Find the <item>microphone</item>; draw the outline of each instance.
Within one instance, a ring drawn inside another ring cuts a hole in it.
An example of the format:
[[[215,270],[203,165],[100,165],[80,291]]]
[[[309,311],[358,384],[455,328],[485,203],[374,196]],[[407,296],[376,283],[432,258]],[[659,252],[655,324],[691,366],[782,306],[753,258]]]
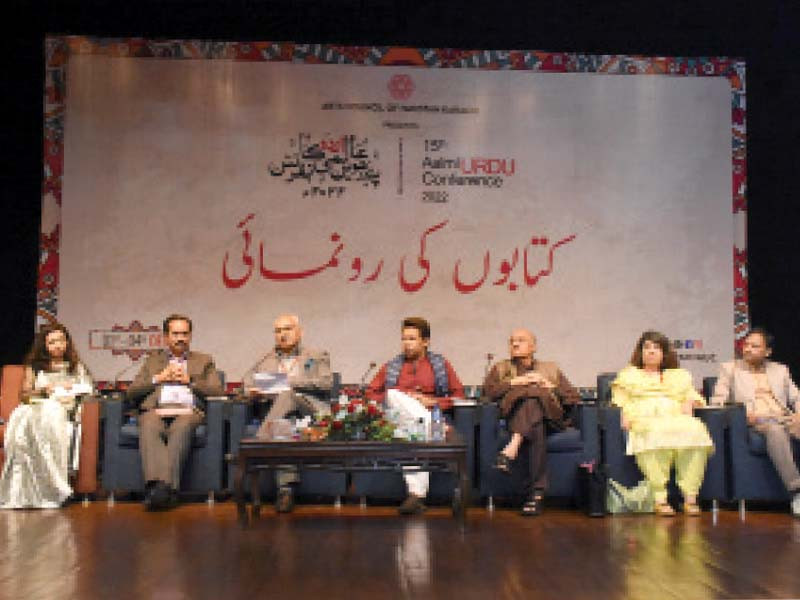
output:
[[[492,362],[494,358],[494,354],[490,352],[486,354],[486,363],[484,376],[488,375],[489,371],[490,371]]]
[[[377,366],[376,362],[372,361],[371,361],[367,369],[361,377],[360,380],[360,384],[362,388],[365,386],[366,379],[375,368]]]

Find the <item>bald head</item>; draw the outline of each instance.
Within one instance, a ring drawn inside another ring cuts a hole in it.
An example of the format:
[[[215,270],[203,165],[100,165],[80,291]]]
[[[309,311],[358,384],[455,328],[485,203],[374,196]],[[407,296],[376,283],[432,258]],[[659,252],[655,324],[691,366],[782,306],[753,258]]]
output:
[[[299,318],[296,314],[283,314],[276,318],[274,322],[275,345],[277,349],[284,353],[293,352],[300,342],[302,331]]]
[[[521,359],[532,358],[536,350],[536,339],[533,333],[529,330],[522,328],[513,330],[509,339],[510,354],[512,359]]]

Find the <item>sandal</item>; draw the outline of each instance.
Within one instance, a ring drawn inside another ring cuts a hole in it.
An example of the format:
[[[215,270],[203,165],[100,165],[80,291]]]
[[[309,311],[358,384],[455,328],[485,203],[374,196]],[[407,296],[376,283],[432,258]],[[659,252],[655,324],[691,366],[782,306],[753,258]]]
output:
[[[494,468],[504,473],[509,474],[511,473],[512,469],[511,459],[501,451],[497,454],[494,465],[493,464]]]
[[[701,509],[698,503],[695,501],[693,502],[685,502],[683,506],[683,512],[688,516],[701,516]]]
[[[542,505],[543,497],[538,495],[534,495],[524,502],[521,508],[520,512],[522,516],[539,516],[542,511]]]
[[[671,517],[675,515],[675,511],[669,503],[665,501],[666,502],[657,502],[655,506],[655,513],[660,516],[667,517]]]

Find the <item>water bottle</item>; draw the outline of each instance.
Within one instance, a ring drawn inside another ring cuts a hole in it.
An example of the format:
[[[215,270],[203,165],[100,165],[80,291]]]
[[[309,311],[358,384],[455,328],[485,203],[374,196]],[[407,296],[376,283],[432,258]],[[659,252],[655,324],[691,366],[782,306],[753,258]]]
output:
[[[413,438],[414,441],[426,441],[427,437],[427,433],[425,424],[424,420],[421,416],[417,421]]]
[[[430,437],[432,441],[437,442],[444,441],[445,435],[444,423],[441,409],[438,404],[433,407],[431,418],[431,433]]]

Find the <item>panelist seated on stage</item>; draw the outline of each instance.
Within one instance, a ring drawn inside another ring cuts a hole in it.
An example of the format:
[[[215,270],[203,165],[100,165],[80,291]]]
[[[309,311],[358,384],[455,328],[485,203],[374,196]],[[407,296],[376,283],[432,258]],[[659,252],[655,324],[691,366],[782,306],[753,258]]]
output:
[[[720,371],[711,401],[712,406],[736,403],[744,404],[749,427],[765,436],[767,453],[788,492],[793,495],[791,510],[794,517],[800,517],[800,473],[794,459],[791,438],[800,439],[800,417],[797,412],[797,403],[800,393],[786,365],[768,360],[774,341],[773,336],[762,328],[753,328],[746,335],[742,348],[742,359],[724,363],[720,367]]]
[[[127,391],[127,398],[139,407],[140,438],[139,443],[145,487],[145,509],[152,510],[174,507],[177,503],[182,469],[191,449],[191,442],[194,431],[203,421],[206,397],[223,394],[223,387],[212,357],[207,354],[191,351],[192,322],[187,316],[172,314],[165,319],[162,327],[167,347],[150,355]]]
[[[564,408],[580,401],[579,394],[556,364],[535,359],[536,338],[528,329],[518,329],[512,332],[509,340],[510,358],[493,365],[484,382],[484,396],[489,400],[498,402],[500,412],[507,420],[512,439],[500,450],[496,458],[495,467],[506,474],[511,474],[511,462],[517,459],[521,447],[525,442],[529,453],[529,471],[526,475],[524,483],[526,498],[521,510],[524,516],[535,516],[540,514],[547,485],[546,433],[563,430],[567,425]]]
[[[678,367],[677,356],[667,337],[659,332],[650,330],[643,333],[637,342],[628,366],[622,369],[612,384],[612,402],[621,408],[621,427],[628,432],[626,454],[633,455],[653,495],[656,513],[662,516],[671,516],[676,513],[667,500],[667,483],[670,477],[671,467],[675,467],[676,482],[684,497],[684,512],[691,517],[700,514],[697,496],[703,480],[708,457],[714,450],[713,443],[704,422],[693,416],[694,407],[703,405],[704,401],[693,387],[691,373]]]
[[[93,385],[87,369],[80,360],[67,329],[62,325],[45,325],[37,335],[26,363],[21,401],[11,413],[5,432],[5,461],[0,479],[0,508],[54,508],[63,504],[71,495],[70,475],[77,471],[79,454],[81,409],[78,398],[92,393]]]
[[[272,423],[292,412],[298,412],[303,416],[325,415],[330,414],[330,396],[333,380],[328,352],[307,348],[301,345],[302,329],[297,315],[285,314],[276,318],[274,322],[275,346],[243,377],[243,384],[246,395],[252,398],[272,399],[272,404],[257,433],[258,437],[269,437]],[[290,512],[293,507],[293,496],[292,485],[299,483],[299,477],[295,468],[277,470],[276,479],[278,490],[275,508],[280,512]]]
[[[453,398],[463,398],[464,394],[463,386],[451,364],[444,357],[428,350],[430,339],[430,325],[424,318],[410,317],[402,320],[401,331],[402,353],[384,365],[376,375],[365,392],[369,400],[384,401],[388,390],[396,389],[415,399],[430,411],[436,404],[443,410],[453,407]],[[424,499],[427,495],[429,484],[429,472],[404,473],[408,496],[399,508],[400,514],[419,514],[425,510]]]

